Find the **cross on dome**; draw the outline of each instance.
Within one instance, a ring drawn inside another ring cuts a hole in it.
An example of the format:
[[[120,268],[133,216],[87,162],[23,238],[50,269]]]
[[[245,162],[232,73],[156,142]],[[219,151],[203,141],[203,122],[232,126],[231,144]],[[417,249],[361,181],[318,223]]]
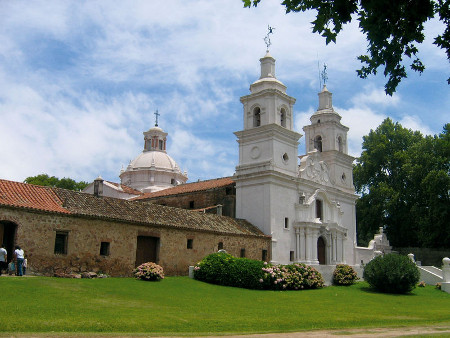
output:
[[[160,115],[158,111],[158,109],[157,109],[154,114],[155,116],[155,127],[159,126],[158,125],[158,118]]]

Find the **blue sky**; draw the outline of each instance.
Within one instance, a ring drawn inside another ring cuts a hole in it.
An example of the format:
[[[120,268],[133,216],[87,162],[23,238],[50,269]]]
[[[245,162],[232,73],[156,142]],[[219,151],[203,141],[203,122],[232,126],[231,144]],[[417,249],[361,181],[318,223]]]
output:
[[[4,1],[0,3],[0,178],[18,181],[41,173],[91,182],[98,175],[118,183],[119,170],[143,150],[143,132],[154,125],[154,113],[157,108],[160,114],[159,126],[169,133],[168,152],[193,181],[232,175],[238,160],[238,145],[233,132],[243,129],[241,96],[249,94],[249,87],[260,75],[259,59],[265,55],[266,46],[263,39],[269,25],[275,28],[269,53],[276,59],[276,77],[288,87],[287,93],[297,99],[294,109],[296,131],[303,134],[302,126],[309,123],[309,116],[317,109],[320,86],[318,65],[328,64],[328,89],[332,92],[335,110],[342,116],[342,123],[349,127],[349,152],[356,157],[360,154],[362,137],[388,117],[424,134],[437,134],[450,119],[450,88],[446,83],[449,73],[449,64],[444,52],[432,45],[432,38],[444,30],[442,23],[433,21],[426,24],[426,41],[420,47],[420,56],[427,68],[423,75],[410,73],[391,98],[383,93],[385,78],[381,75],[364,80],[359,79],[355,71],[359,66],[357,56],[365,53],[367,44],[356,23],[345,26],[336,43],[326,46],[323,38],[310,31],[314,13],[291,13],[287,15],[278,1],[265,0],[256,8],[244,9],[241,0],[143,1]],[[306,152],[302,138],[298,154]]]

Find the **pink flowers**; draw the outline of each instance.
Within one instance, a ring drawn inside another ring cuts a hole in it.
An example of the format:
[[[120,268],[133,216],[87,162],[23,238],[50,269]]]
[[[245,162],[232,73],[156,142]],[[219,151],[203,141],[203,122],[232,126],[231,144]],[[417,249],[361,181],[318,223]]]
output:
[[[165,278],[164,277],[163,268],[155,263],[151,262],[146,262],[148,263],[144,263],[137,267],[134,271],[134,276],[138,279],[144,280],[147,281],[158,281]]]

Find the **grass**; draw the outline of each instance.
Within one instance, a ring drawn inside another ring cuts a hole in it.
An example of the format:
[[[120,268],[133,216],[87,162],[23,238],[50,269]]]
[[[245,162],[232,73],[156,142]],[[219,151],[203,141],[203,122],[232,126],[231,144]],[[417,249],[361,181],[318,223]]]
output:
[[[211,285],[184,277],[170,277],[158,282],[145,282],[130,278],[86,279],[64,279],[40,277],[24,278],[0,278],[0,333],[14,332],[37,333],[65,332],[76,333],[135,333],[144,333],[154,335],[196,335],[242,333],[285,332],[319,329],[331,329],[416,326],[450,322],[450,295],[431,286],[414,289],[412,293],[405,295],[395,295],[375,293],[363,282],[350,287],[328,287],[316,290],[290,291],[259,291]]]

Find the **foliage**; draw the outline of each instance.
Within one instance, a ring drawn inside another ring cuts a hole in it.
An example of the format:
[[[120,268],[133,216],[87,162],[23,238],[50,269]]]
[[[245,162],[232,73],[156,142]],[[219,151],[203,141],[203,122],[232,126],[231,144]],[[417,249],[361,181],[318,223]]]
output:
[[[220,252],[208,255],[194,267],[194,275],[195,279],[214,284],[253,289],[290,290],[310,289],[322,287],[324,283],[323,279],[319,272],[313,268],[299,263],[288,265],[272,265],[265,262],[243,258],[237,258],[229,254]]]
[[[450,200],[449,196],[450,186],[450,124],[445,125],[443,131],[440,135],[423,137],[418,131],[414,131],[404,128],[398,123],[394,123],[388,118],[374,131],[370,131],[369,135],[363,137],[362,153],[353,170],[355,188],[362,196],[356,203],[358,243],[365,246],[380,227],[384,227],[391,245],[395,247],[427,247],[442,248],[447,247],[450,240]]]
[[[50,177],[46,174],[41,174],[36,176],[28,177],[24,180],[25,183],[44,186],[48,186],[61,188],[70,190],[79,191],[83,190],[89,183],[83,181],[77,182],[72,179],[68,178],[64,178],[60,179],[54,176]]]
[[[260,283],[264,286],[265,289],[280,290],[291,290],[314,289],[324,287],[324,281],[320,273],[315,269],[302,263],[295,263],[290,265],[273,265],[267,264],[265,268],[262,269],[264,273],[262,279],[260,279]]]
[[[414,289],[420,278],[420,274],[416,264],[407,257],[393,253],[382,256],[377,256],[365,266],[363,275],[364,280],[368,282],[370,286],[381,292],[396,293],[407,293]]]
[[[448,324],[448,310],[450,306],[450,295],[433,287],[417,288],[412,291],[412,295],[397,295],[369,292],[367,283],[361,282],[345,288],[333,286],[300,292],[285,292],[252,290],[219,286],[201,282],[185,277],[166,277],[163,283],[145,283],[133,278],[79,279],[66,279],[42,277],[27,278],[0,278],[2,293],[0,300],[0,336],[41,337],[75,336],[79,337],[102,336],[168,336],[243,335],[282,332],[296,332],[310,330],[339,330],[355,328],[362,329],[394,327],[411,327]]]
[[[336,285],[346,285],[346,286],[354,284],[359,278],[357,275],[356,271],[350,266],[345,264],[340,264],[338,265],[337,265],[333,273],[333,284]]]
[[[138,279],[146,281],[159,281],[164,278],[163,268],[159,265],[155,263],[151,262],[147,262],[140,265],[133,271],[134,276]]]
[[[225,252],[219,252],[208,255],[194,267],[194,275],[195,279],[214,284],[254,289],[261,289],[262,285],[259,281],[262,277],[263,262],[261,261],[244,258],[237,258]]]
[[[430,19],[435,17],[444,23],[444,31],[435,38],[434,44],[446,51],[448,59],[450,59],[450,2],[443,0],[420,0],[416,1],[402,0],[374,0],[370,1],[356,0],[341,0],[337,1],[319,0],[285,0],[281,2],[286,8],[286,12],[304,12],[308,10],[317,10],[316,18],[313,22],[313,32],[318,33],[326,39],[326,43],[335,42],[344,25],[354,20],[358,20],[361,31],[366,35],[368,43],[368,55],[362,55],[358,58],[364,66],[356,72],[362,79],[372,74],[375,75],[379,67],[384,67],[384,76],[389,78],[384,88],[387,94],[392,95],[402,79],[408,77],[403,60],[407,57],[410,61],[410,68],[420,73],[424,72],[425,66],[417,56],[419,51],[417,45],[424,41],[424,23]],[[257,6],[261,0],[242,0],[245,7]]]

